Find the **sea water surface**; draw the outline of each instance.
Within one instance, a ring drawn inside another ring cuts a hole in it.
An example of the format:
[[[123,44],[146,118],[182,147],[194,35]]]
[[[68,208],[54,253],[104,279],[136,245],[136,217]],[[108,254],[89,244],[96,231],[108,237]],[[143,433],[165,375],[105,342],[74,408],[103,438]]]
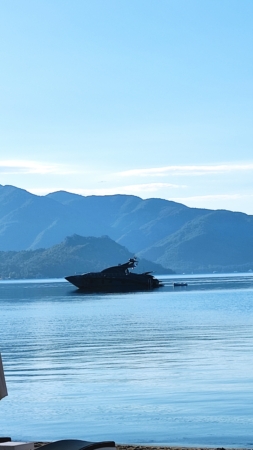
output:
[[[63,280],[17,281],[0,281],[0,345],[9,395],[0,401],[0,435],[10,435],[13,440],[55,440],[67,438],[76,438],[93,441],[111,439],[119,443],[134,443],[248,447],[253,446],[253,274],[232,274],[220,276],[158,277],[164,280],[165,286],[157,291],[126,294],[82,294],[71,285]],[[187,288],[173,288],[173,282],[179,280],[188,282]]]

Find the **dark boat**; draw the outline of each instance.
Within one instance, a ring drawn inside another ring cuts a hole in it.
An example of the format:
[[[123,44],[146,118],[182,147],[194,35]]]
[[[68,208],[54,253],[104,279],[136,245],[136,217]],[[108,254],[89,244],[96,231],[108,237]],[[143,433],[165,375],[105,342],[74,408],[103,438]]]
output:
[[[164,285],[149,272],[139,274],[133,273],[128,269],[134,269],[137,264],[137,258],[131,258],[128,262],[107,268],[99,272],[92,272],[79,275],[74,275],[65,277],[66,280],[81,290],[89,292],[130,292],[151,290],[162,286]]]
[[[173,287],[184,287],[189,285],[185,282],[176,282],[172,284],[175,286]]]

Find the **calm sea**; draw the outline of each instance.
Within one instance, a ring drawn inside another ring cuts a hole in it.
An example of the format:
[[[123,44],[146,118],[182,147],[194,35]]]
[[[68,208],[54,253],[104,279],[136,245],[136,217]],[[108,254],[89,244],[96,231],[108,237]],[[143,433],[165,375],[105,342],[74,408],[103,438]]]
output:
[[[233,275],[194,276],[177,278],[188,283],[187,288],[174,288],[172,283],[177,277],[164,277],[165,288],[147,293],[87,295],[81,294],[65,280],[51,280],[10,282],[0,281],[0,345],[9,395],[0,402],[0,435],[9,435],[14,440],[54,440],[68,438],[91,440],[113,439],[118,443],[132,443],[253,447],[253,274]]]

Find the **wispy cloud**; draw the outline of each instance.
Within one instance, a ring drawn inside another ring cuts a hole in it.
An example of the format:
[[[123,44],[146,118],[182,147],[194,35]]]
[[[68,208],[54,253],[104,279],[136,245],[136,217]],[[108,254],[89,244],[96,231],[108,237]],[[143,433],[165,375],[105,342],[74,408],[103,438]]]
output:
[[[132,191],[139,192],[156,192],[160,190],[160,189],[169,188],[177,188],[175,189],[181,188],[185,188],[186,186],[185,185],[181,185],[168,183],[150,183],[146,184],[136,184],[119,187],[119,189],[120,189],[126,192]]]
[[[75,173],[76,171],[65,165],[41,162],[37,161],[17,160],[0,160],[0,170],[1,174],[15,175],[26,174],[36,174],[47,175],[45,174],[61,175]]]
[[[147,184],[137,184],[121,186],[117,186],[109,187],[105,184],[100,188],[71,188],[67,191],[74,193],[86,196],[91,195],[113,195],[117,194],[136,195],[145,196],[145,194],[153,193],[154,194],[162,189],[171,189],[186,188],[186,185],[180,185],[168,183],[151,183]],[[34,194],[39,195],[44,195],[53,192],[61,190],[66,190],[66,187],[57,187],[53,188],[35,188],[31,190]]]
[[[203,195],[196,196],[180,197],[174,197],[170,199],[177,202],[197,201],[201,200],[235,200],[249,198],[253,198],[253,194],[247,194],[223,194]]]
[[[184,176],[201,176],[211,174],[219,174],[245,172],[253,171],[253,163],[242,163],[232,164],[197,165],[175,165],[152,168],[143,168],[128,170],[107,174],[110,178],[115,177],[125,178],[130,177],[136,178],[155,177],[164,177],[169,175]],[[43,175],[50,174],[54,175],[81,174],[85,173],[98,172],[98,169],[93,169],[82,166],[67,164],[44,162],[32,160],[0,160],[0,170],[1,174],[15,175],[30,174],[39,174]],[[168,185],[166,183],[153,183],[153,189],[157,184],[158,188]]]
[[[253,171],[253,163],[246,163],[242,164],[238,163],[239,164],[227,164],[205,165],[180,165],[160,167],[155,168],[141,169],[135,169],[123,171],[118,173],[119,176],[126,177],[131,177],[135,176],[142,177],[162,177],[170,175],[190,175],[194,176],[199,175],[216,174],[220,174],[236,172]]]
[[[13,160],[6,160],[4,161],[0,161],[0,170],[2,174],[6,173],[7,174],[43,174],[54,173],[60,170],[57,165],[47,164],[35,161]]]
[[[239,193],[227,194],[219,194],[195,195],[190,195],[187,197],[170,197],[170,200],[186,205],[190,207],[199,208],[212,209],[210,210],[224,209],[233,211],[242,212],[252,215],[253,213],[252,203],[253,197],[253,193]]]

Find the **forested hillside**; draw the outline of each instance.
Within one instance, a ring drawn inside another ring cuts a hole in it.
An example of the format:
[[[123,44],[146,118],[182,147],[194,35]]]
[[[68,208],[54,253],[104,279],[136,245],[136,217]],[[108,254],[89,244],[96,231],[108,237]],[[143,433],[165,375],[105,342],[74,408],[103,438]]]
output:
[[[0,186],[0,251],[14,251],[48,249],[62,242],[66,237],[76,234],[87,237],[100,237],[107,235],[115,242],[127,248],[129,252],[179,272],[243,271],[253,269],[253,217],[242,213],[222,210],[213,210],[190,208],[178,203],[161,199],[150,199],[144,200],[138,197],[125,195],[97,196],[83,196],[62,191],[43,196],[36,196],[15,186]]]
[[[135,256],[124,247],[116,243],[108,237],[105,236],[100,238],[90,237],[74,236],[66,238],[63,242],[48,249],[31,250],[15,252],[15,251],[6,252],[0,251],[0,278],[5,279],[9,278],[14,279],[53,278],[62,278],[68,275],[93,271],[100,271],[107,267],[126,262],[130,258]],[[141,259],[135,269],[136,273],[140,272],[151,271],[161,274],[168,274],[173,272],[147,260]]]

